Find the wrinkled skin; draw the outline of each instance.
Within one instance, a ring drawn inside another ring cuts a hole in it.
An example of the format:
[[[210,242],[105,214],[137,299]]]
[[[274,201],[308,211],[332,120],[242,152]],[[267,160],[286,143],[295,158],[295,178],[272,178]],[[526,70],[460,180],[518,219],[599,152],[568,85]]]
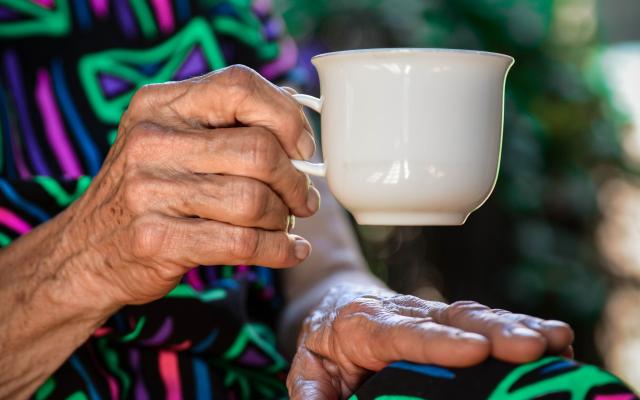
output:
[[[288,90],[273,85],[248,68],[241,66],[232,66],[195,79],[145,86],[136,93],[121,120],[116,141],[88,192],[64,213],[74,216],[66,236],[69,241],[84,242],[91,253],[90,262],[78,265],[73,273],[84,278],[78,283],[98,306],[114,309],[126,304],[142,304],[161,297],[174,287],[185,272],[198,265],[255,264],[278,268],[294,266],[307,257],[311,249],[306,239],[287,233],[292,216],[309,217],[319,208],[319,194],[305,175],[293,168],[290,158],[308,158],[313,154],[315,146],[307,120]]]
[[[491,356],[507,361],[521,363],[535,360],[545,353],[554,353],[572,357],[573,332],[567,324],[489,308],[478,303],[466,301],[448,305],[440,302],[426,301],[413,296],[399,295],[390,291],[361,288],[345,285],[331,290],[322,303],[305,320],[287,383],[291,399],[344,399],[351,395],[372,371],[378,371],[391,362],[400,360],[454,367],[472,366]]]

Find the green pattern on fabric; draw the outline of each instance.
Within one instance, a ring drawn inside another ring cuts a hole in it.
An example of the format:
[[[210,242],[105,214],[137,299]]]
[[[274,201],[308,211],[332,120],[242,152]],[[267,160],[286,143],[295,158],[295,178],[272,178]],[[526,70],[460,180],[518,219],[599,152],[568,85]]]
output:
[[[427,400],[426,398],[413,396],[395,395],[383,395],[375,398],[375,400]]]
[[[113,145],[117,137],[117,133],[118,133],[117,129],[112,129],[114,130],[109,131],[107,135],[107,142],[110,144],[108,145]]]
[[[214,288],[200,292],[196,291],[193,287],[183,283],[176,286],[172,291],[168,293],[165,297],[170,298],[191,298],[198,299],[204,302],[208,302],[220,300],[226,298],[227,294],[225,290],[221,288]]]
[[[130,4],[140,24],[141,30],[144,37],[148,39],[157,36],[158,32],[156,24],[151,11],[146,1],[134,0],[130,0]]]
[[[10,237],[5,234],[0,232],[0,247],[5,247],[9,245],[12,241]]]
[[[247,45],[255,49],[259,57],[264,60],[272,59],[277,57],[279,52],[279,47],[278,43],[268,42],[265,40],[264,36],[260,30],[253,30],[235,19],[227,17],[220,17],[213,19],[212,24],[214,31],[232,36]]]
[[[36,182],[55,199],[57,204],[62,207],[66,207],[81,196],[91,184],[91,177],[83,176],[78,178],[75,191],[72,193],[67,193],[65,190],[55,178],[47,176],[37,176],[32,179]]]
[[[235,359],[240,355],[247,345],[250,342],[258,347],[273,359],[274,364],[264,369],[271,372],[281,370],[287,367],[287,363],[283,356],[275,349],[274,343],[268,340],[262,335],[265,331],[269,332],[270,330],[267,326],[256,323],[248,323],[242,327],[235,341],[224,354],[223,357],[227,360]]]
[[[84,392],[82,391],[79,391],[75,392],[66,399],[68,400],[88,400],[88,398]]]
[[[0,5],[18,13],[24,18],[19,19],[15,21],[3,21],[0,24],[0,37],[26,37],[38,35],[62,36],[70,32],[71,22],[71,17],[69,7],[68,0],[56,0],[54,8],[50,9],[44,8],[35,2],[20,0],[1,0]]]
[[[124,399],[128,397],[131,386],[131,379],[127,372],[121,368],[118,353],[113,349],[108,346],[107,338],[102,338],[96,343],[105,361],[108,370],[119,379],[122,391],[121,395]]]
[[[610,374],[594,366],[588,365],[581,365],[578,369],[545,379],[528,385],[513,391],[511,389],[512,385],[529,372],[545,365],[562,359],[558,357],[548,357],[541,360],[520,366],[509,373],[509,375],[503,379],[489,397],[488,400],[526,400],[536,398],[543,395],[555,392],[568,391],[572,394],[572,399],[583,399],[591,388],[607,384],[621,383],[619,380]]]
[[[56,386],[56,382],[54,378],[50,376],[45,382],[36,392],[34,396],[35,400],[44,400],[48,398],[53,392]]]
[[[151,48],[142,50],[112,49],[83,56],[78,64],[79,74],[90,104],[98,117],[105,123],[117,124],[122,114],[128,105],[135,90],[146,84],[162,82],[171,80],[195,47],[200,47],[210,69],[217,69],[225,66],[225,62],[217,41],[208,23],[202,18],[195,18],[178,33],[159,45]],[[132,84],[132,89],[114,98],[109,98],[103,92],[99,79],[99,73],[107,73]],[[163,64],[157,73],[152,76],[148,76],[136,69],[136,65],[148,65],[150,64]]]
[[[146,322],[146,316],[142,316],[136,323],[136,325],[133,330],[129,333],[123,336],[121,339],[122,342],[128,342],[133,340],[137,338],[140,334]]]

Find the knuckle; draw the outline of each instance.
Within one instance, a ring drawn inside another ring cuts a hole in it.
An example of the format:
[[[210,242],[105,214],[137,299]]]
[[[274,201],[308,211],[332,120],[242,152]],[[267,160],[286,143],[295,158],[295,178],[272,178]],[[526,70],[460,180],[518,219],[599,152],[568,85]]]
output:
[[[149,97],[150,92],[152,91],[151,86],[147,85],[144,85],[137,90],[132,97],[129,103],[128,110],[134,113],[139,111],[143,109],[148,105]]]
[[[148,122],[141,122],[132,127],[128,132],[126,146],[126,152],[129,157],[139,157],[149,152],[155,145],[161,137],[161,129],[158,125]]]
[[[253,229],[234,226],[229,236],[229,252],[234,259],[244,262],[248,261],[254,258],[258,251],[259,239],[259,235],[257,231]]]
[[[351,318],[355,316],[359,316],[367,314],[374,314],[378,305],[376,300],[372,298],[366,297],[359,297],[339,307],[337,311],[337,315],[338,319],[347,319]]]
[[[445,310],[444,314],[445,318],[449,321],[455,320],[465,314],[472,312],[488,310],[489,308],[481,304],[474,301],[468,301],[457,301],[449,305]]]
[[[237,211],[247,222],[251,222],[259,220],[265,216],[266,214],[269,201],[269,189],[264,185],[258,182],[247,179],[243,179],[238,183],[236,188],[237,198],[236,204],[234,205]]]
[[[131,228],[131,236],[130,240],[131,252],[134,257],[138,259],[150,259],[156,257],[167,241],[169,234],[169,230],[167,225],[159,216],[153,215],[149,215],[135,219]]]
[[[253,128],[249,136],[245,155],[248,159],[249,163],[263,176],[271,176],[278,170],[279,164],[279,145],[273,135],[264,128]]]
[[[233,90],[235,92],[246,94],[254,89],[257,73],[253,70],[245,65],[237,64],[225,68],[221,71],[219,77],[224,79],[224,82],[228,88]]]
[[[125,175],[123,187],[123,198],[125,207],[133,213],[138,214],[144,211],[150,189],[148,179],[144,177],[137,171],[133,170],[129,170]]]

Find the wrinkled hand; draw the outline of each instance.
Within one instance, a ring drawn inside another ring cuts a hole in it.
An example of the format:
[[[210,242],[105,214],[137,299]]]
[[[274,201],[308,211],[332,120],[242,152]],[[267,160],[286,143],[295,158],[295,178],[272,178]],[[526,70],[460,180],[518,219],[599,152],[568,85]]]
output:
[[[344,399],[351,395],[371,372],[380,370],[393,361],[403,360],[419,363],[431,363],[453,367],[472,366],[491,356],[507,361],[521,363],[535,360],[546,352],[572,356],[573,330],[564,322],[544,320],[526,315],[491,309],[475,302],[463,301],[448,305],[440,302],[426,301],[413,296],[399,295],[385,291],[373,292],[348,288],[332,289],[322,304],[305,320],[287,383],[291,399]]]
[[[290,159],[310,158],[315,147],[308,122],[288,90],[272,85],[247,67],[234,66],[190,80],[145,86],[136,93],[121,120],[117,138],[101,170],[85,195],[68,209],[73,221],[67,229],[72,241],[82,243],[91,256],[68,276],[79,276],[87,301],[118,306],[148,302],[163,296],[176,285],[183,274],[196,265],[241,264],[256,264],[274,267],[289,267],[297,264],[310,253],[310,245],[304,238],[286,233],[291,215],[307,217],[315,213],[319,206],[319,193],[311,186],[308,177],[292,167]]]

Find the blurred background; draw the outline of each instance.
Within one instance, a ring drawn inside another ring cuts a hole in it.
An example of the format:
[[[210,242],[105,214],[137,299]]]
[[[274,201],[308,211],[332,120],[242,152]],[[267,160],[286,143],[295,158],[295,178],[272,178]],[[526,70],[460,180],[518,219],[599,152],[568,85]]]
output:
[[[640,390],[640,22],[640,1],[629,0],[273,0],[290,33],[298,43],[298,65],[288,77],[291,83],[314,95],[318,92],[317,77],[308,59],[315,54],[337,50],[378,47],[441,47],[488,50],[512,55],[517,60],[507,79],[503,157],[497,188],[488,202],[461,227],[415,228],[356,227],[371,268],[395,290],[433,299],[457,300],[472,299],[496,307],[569,322],[576,330],[575,356],[580,360],[605,366]]]

